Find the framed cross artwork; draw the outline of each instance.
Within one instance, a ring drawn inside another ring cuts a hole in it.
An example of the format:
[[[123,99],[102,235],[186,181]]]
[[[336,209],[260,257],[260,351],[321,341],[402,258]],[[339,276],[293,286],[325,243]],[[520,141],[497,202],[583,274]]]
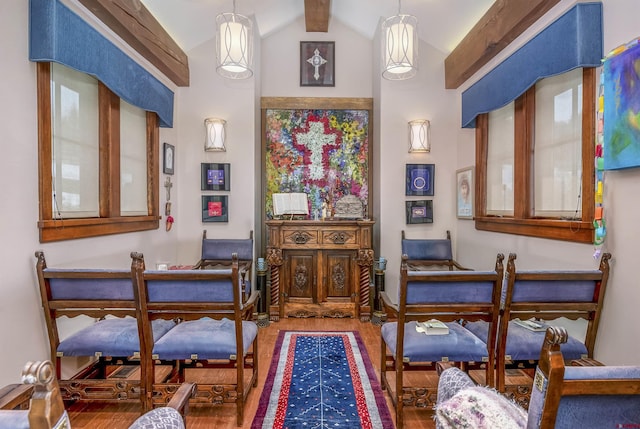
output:
[[[335,86],[335,42],[313,41],[300,41],[300,86],[320,86],[331,87]]]

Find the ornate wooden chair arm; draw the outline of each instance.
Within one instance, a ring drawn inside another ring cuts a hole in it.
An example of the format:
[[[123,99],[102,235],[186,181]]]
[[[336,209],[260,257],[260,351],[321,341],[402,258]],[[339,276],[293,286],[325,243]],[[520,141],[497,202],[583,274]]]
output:
[[[380,291],[380,297],[382,301],[383,309],[387,316],[387,320],[392,319],[397,319],[399,309],[397,304],[393,303],[388,295],[385,291]]]
[[[197,387],[195,383],[184,382],[176,392],[166,406],[176,409],[184,417],[188,412],[189,403],[189,399],[195,394]]]

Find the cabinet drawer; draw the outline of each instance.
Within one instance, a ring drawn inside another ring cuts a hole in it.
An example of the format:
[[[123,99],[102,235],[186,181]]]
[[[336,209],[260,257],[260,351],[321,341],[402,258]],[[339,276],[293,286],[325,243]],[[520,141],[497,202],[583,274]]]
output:
[[[344,245],[345,246],[350,247],[358,244],[358,235],[356,229],[344,228],[339,229],[329,229],[320,231],[321,235],[321,243],[332,247]]]
[[[317,246],[319,242],[318,237],[318,230],[310,230],[297,228],[293,229],[283,228],[282,233],[283,247],[295,247],[309,245]]]

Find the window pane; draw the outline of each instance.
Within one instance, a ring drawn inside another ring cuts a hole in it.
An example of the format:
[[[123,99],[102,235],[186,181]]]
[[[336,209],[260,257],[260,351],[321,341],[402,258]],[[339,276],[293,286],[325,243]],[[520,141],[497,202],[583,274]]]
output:
[[[97,217],[99,213],[99,202],[98,97],[98,81],[90,76],[52,62],[51,74],[52,138],[53,217]]]
[[[121,216],[148,215],[147,202],[147,167],[146,134],[146,111],[120,100],[120,157],[121,178],[120,182],[121,192]]]
[[[542,80],[536,84],[536,91],[534,171],[535,182],[534,187],[536,216],[556,217],[581,216],[581,203],[582,155],[581,151],[582,141],[582,68],[564,74]]]
[[[501,215],[512,216],[514,209],[513,169],[514,165],[514,102],[488,114],[488,148],[487,171],[487,201],[486,211],[488,215]]]

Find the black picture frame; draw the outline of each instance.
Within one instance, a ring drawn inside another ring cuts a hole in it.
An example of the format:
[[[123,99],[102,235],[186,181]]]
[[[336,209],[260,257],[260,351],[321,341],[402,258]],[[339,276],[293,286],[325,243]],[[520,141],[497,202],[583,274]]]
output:
[[[405,196],[434,196],[434,188],[435,164],[406,164],[406,187]]]
[[[331,87],[335,87],[335,42],[331,41],[300,41],[300,86]]]
[[[224,195],[202,195],[202,222],[228,222],[229,215],[228,212],[228,196]]]
[[[230,191],[230,164],[226,163],[201,163],[201,190],[206,191]]]
[[[412,224],[433,223],[433,200],[417,200],[415,201],[406,201],[406,224]]]
[[[174,175],[175,157],[175,147],[172,145],[164,142],[163,147],[163,174]]]

